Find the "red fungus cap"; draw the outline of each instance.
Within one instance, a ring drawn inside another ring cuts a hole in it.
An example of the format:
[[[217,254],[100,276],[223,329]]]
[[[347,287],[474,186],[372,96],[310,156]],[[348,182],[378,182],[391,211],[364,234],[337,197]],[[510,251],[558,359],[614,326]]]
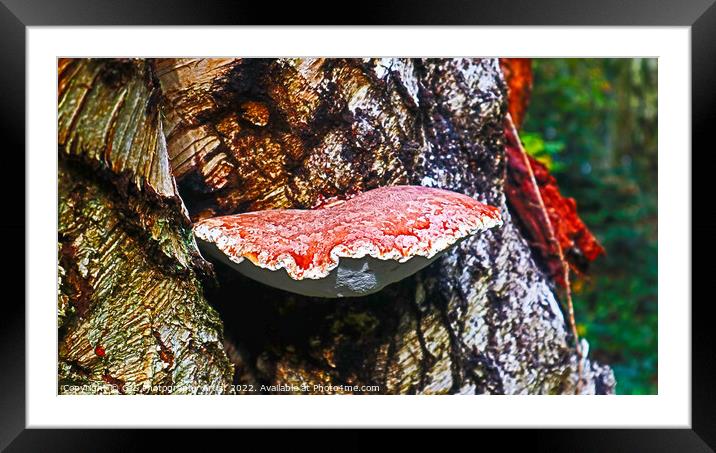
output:
[[[441,252],[460,240],[480,231],[502,224],[499,210],[465,195],[439,189],[416,186],[392,186],[371,190],[339,203],[333,203],[311,210],[268,210],[206,219],[195,224],[194,231],[200,243],[212,245],[232,262],[238,264],[247,259],[256,266],[273,271],[284,269],[292,280],[323,279],[339,266],[341,258],[356,259],[371,257],[382,261],[393,260],[399,263],[405,263],[415,257],[423,257],[426,265]]]

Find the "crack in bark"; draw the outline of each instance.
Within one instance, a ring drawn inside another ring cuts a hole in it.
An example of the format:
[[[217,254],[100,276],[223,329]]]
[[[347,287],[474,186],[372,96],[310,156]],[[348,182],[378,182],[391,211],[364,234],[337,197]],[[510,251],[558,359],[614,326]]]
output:
[[[155,61],[163,93],[162,101],[169,151],[184,199],[193,214],[212,215],[258,209],[311,206],[318,200],[384,185],[410,183],[456,190],[501,208],[505,224],[500,231],[489,231],[470,239],[420,273],[371,296],[354,300],[315,300],[261,286],[217,264],[217,286],[206,290],[206,297],[219,310],[233,341],[224,347],[234,359],[233,383],[263,384],[382,384],[381,393],[544,393],[571,392],[575,361],[568,348],[564,321],[546,278],[535,264],[531,252],[507,211],[503,189],[505,166],[503,145],[504,87],[496,60],[447,59],[433,60],[282,60],[201,62]],[[183,353],[173,344],[165,344],[189,370],[172,374],[177,382],[200,378],[186,361],[214,351],[211,360],[220,360],[223,341],[203,341],[198,336],[185,344]],[[244,100],[261,102],[269,112],[266,126],[250,125],[237,116]],[[587,390],[613,392],[609,369],[589,364]],[[277,146],[272,154],[260,154],[258,146]],[[214,149],[207,144],[213,133],[222,143]],[[233,165],[232,173],[220,173],[221,164]],[[275,168],[264,166],[263,157],[279,164]],[[109,292],[116,298],[123,293],[120,287]],[[207,86],[207,74],[217,74]],[[240,146],[231,143],[243,136]]]

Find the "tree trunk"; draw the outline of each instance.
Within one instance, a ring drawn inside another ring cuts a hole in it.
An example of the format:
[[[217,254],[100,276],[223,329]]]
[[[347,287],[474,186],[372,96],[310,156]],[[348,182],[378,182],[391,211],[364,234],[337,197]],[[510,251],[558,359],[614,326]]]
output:
[[[221,393],[230,391],[232,371],[221,342],[221,321],[205,299],[199,277],[208,267],[198,253],[191,231],[191,226],[172,176],[159,116],[157,84],[144,62],[75,60],[59,62],[59,230],[58,234],[59,274],[59,384],[61,393]]]
[[[176,388],[148,391],[146,386],[169,383],[186,391],[257,393],[429,393],[613,393],[615,384],[611,369],[577,357],[550,278],[538,264],[517,223],[513,221],[505,197],[504,117],[506,110],[504,82],[497,59],[289,59],[159,60],[148,63],[80,60],[60,63],[60,383],[110,382],[123,392],[172,393]],[[215,274],[197,252],[191,232],[191,221],[212,216],[275,208],[309,208],[328,198],[395,184],[425,185],[463,193],[500,208],[505,225],[473,236],[426,269],[371,296],[333,300],[308,298],[265,287],[216,263]],[[229,341],[222,341],[222,327]]]

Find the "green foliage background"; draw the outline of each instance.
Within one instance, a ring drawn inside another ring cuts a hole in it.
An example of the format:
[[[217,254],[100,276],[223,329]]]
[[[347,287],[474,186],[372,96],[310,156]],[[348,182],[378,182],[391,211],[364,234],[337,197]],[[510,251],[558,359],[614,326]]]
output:
[[[559,183],[562,193],[577,200],[579,214],[608,252],[594,262],[588,276],[575,278],[573,288],[578,331],[590,342],[590,355],[599,361],[612,365],[618,382],[617,392],[623,394],[657,394],[657,59],[534,59],[534,86],[521,136],[528,151],[549,166]]]

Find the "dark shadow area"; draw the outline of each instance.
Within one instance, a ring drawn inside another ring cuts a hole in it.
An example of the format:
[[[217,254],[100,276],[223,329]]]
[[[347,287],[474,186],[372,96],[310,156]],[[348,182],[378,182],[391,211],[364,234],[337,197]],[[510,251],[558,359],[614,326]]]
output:
[[[266,384],[276,377],[277,370],[268,365],[284,362],[302,368],[328,370],[339,381],[368,378],[374,365],[376,349],[396,333],[399,314],[405,312],[405,306],[411,302],[415,287],[414,276],[391,285],[379,292],[365,297],[337,298],[315,298],[298,295],[264,285],[244,276],[222,263],[214,263],[218,284],[206,289],[206,298],[219,313],[224,325],[228,353],[237,368],[234,384]]]

